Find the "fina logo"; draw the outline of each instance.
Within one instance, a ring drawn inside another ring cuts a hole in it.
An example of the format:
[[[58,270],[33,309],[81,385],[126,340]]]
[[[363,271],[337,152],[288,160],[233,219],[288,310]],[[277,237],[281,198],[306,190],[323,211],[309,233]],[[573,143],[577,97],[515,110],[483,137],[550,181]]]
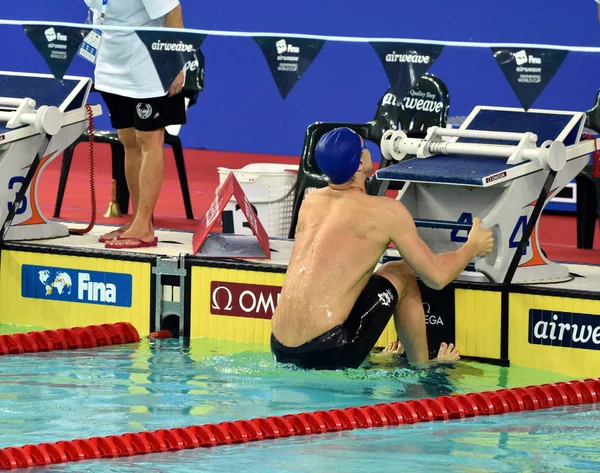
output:
[[[517,66],[521,66],[529,63],[530,64],[541,65],[542,63],[541,58],[530,55],[524,50],[520,50],[520,51],[513,53]]]
[[[52,27],[47,29],[44,32],[48,43],[50,43],[58,40],[59,41],[67,41],[68,37],[65,35],[58,32]]]
[[[132,277],[128,274],[99,272],[93,271],[82,271],[70,269],[27,265],[22,265],[22,284],[21,293],[22,297],[29,298],[112,306],[131,307],[132,291]]]
[[[280,40],[276,42],[277,53],[279,54],[290,53],[299,54],[300,52],[300,48],[287,43],[285,39]]]

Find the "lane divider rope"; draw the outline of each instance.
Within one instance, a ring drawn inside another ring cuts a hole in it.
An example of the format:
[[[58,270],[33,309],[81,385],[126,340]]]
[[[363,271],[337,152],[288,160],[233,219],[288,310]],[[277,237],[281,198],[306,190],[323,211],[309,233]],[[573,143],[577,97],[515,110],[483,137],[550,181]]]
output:
[[[587,379],[583,381],[565,382],[441,397],[320,411],[201,425],[195,426],[90,438],[5,448],[0,449],[0,471],[92,459],[114,458],[182,450],[202,447],[206,448],[265,440],[340,431],[467,418],[483,415],[494,415],[600,402],[600,379]]]
[[[66,329],[50,330],[4,335],[0,335],[0,355],[16,355],[28,353],[47,352],[58,350],[64,350],[101,347],[105,346],[140,342],[139,333],[133,325],[127,322],[121,322],[113,324],[92,325],[84,327],[77,327]]]

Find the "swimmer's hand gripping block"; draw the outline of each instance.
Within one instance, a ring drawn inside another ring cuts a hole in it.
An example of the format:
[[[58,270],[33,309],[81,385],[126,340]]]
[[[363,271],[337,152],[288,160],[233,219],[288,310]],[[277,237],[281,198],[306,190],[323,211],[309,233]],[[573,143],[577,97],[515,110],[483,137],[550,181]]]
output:
[[[254,209],[233,173],[230,173],[223,184],[218,188],[215,198],[194,234],[192,242],[194,255],[206,257],[242,258],[271,259],[268,236]],[[253,233],[253,236],[210,233],[217,220],[232,197],[236,199]]]

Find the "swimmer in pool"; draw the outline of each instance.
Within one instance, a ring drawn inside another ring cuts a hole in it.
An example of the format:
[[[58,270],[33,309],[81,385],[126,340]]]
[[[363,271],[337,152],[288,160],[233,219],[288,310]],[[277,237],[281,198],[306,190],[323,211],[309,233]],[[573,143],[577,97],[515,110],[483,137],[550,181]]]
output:
[[[279,301],[272,318],[271,350],[277,362],[294,364],[304,369],[338,369],[359,367],[368,356],[393,314],[397,335],[410,363],[419,365],[433,361],[451,361],[459,359],[459,351],[452,345],[442,344],[435,360],[429,360],[424,310],[416,276],[433,289],[440,290],[456,278],[475,256],[483,256],[492,251],[494,242],[491,230],[481,227],[479,218],[475,218],[467,242],[456,251],[442,254],[434,254],[419,235],[412,217],[400,201],[383,196],[366,195],[365,182],[373,170],[371,156],[362,138],[349,128],[337,128],[324,135],[316,146],[316,162],[331,181],[327,187],[313,191],[304,200],[300,209],[294,246]],[[374,272],[380,258],[390,243],[394,243],[405,261],[387,262]]]

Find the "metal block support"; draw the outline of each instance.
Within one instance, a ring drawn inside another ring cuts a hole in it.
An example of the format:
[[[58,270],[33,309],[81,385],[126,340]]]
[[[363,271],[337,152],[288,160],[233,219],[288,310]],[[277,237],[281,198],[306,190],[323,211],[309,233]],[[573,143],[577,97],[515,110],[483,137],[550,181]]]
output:
[[[155,330],[161,330],[163,321],[167,316],[172,315],[179,317],[179,335],[183,334],[185,329],[184,305],[185,297],[185,279],[187,272],[185,269],[185,258],[182,254],[179,258],[169,257],[157,257],[156,262],[156,266],[152,268],[152,273],[155,278]],[[163,284],[163,276],[170,276],[178,277],[179,285]]]

